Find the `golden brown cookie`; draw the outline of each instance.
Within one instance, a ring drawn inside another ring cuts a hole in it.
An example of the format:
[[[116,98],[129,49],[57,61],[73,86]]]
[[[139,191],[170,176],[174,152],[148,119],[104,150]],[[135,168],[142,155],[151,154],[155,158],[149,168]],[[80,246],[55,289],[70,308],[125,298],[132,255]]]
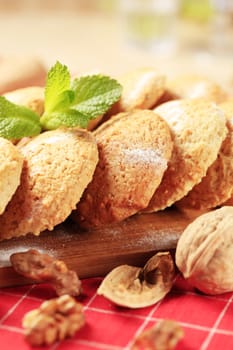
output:
[[[15,237],[31,233],[37,234],[46,229],[52,230],[54,226],[64,221],[75,207],[88,183],[91,181],[98,159],[98,155],[97,146],[94,137],[87,131],[76,129],[57,129],[57,130],[45,132],[34,138],[20,147],[20,150],[24,157],[24,163],[21,178],[21,183],[4,213],[0,218],[0,239]]]
[[[44,111],[44,88],[39,86],[32,86],[23,88],[15,90],[14,90],[5,94],[4,95],[5,98],[12,102],[16,104],[25,106],[29,108],[40,115],[42,115]]]
[[[163,117],[170,127],[172,133],[174,144],[172,156],[168,164],[168,168],[165,173],[160,185],[154,194],[148,206],[144,211],[151,212],[161,210],[171,205],[186,195],[205,175],[210,165],[216,160],[219,150],[227,132],[226,121],[223,111],[213,103],[201,100],[184,100],[186,99],[167,102],[153,110],[162,117]]]
[[[17,148],[9,141],[1,137],[0,138],[0,195],[0,214],[3,213],[8,203],[11,199],[17,188],[20,183],[20,177],[22,169],[23,163],[23,157]]]
[[[218,103],[225,101],[227,97],[227,93],[223,89],[222,87],[212,80],[202,76],[194,75],[182,75],[172,80],[167,83],[167,87],[170,92],[178,98],[190,98],[192,99],[201,98],[212,101]]]
[[[118,78],[119,83],[123,86],[123,90],[122,95],[119,101],[112,107],[111,111],[108,112],[108,116],[116,114],[120,112],[124,112],[131,111],[135,109],[149,109],[153,107],[164,92],[165,88],[165,76],[162,74],[151,68],[142,68],[127,73],[121,77]]]
[[[149,201],[155,190],[158,186],[167,167],[167,163],[170,158],[173,144],[171,138],[170,131],[165,121],[152,111],[146,110],[140,110],[132,112],[119,114],[105,123],[94,132],[98,145],[100,159],[98,164],[92,181],[87,188],[73,215],[74,220],[84,227],[91,227],[105,225],[116,221],[120,221],[134,214],[148,205]]]
[[[227,119],[227,124],[228,132],[226,137],[222,144],[217,158],[213,164],[208,168],[206,176],[204,176],[201,182],[197,185],[182,199],[177,204],[177,206],[186,208],[203,209],[209,209],[220,205],[230,197],[233,190],[233,101],[229,101],[221,104],[220,105],[224,112]]]

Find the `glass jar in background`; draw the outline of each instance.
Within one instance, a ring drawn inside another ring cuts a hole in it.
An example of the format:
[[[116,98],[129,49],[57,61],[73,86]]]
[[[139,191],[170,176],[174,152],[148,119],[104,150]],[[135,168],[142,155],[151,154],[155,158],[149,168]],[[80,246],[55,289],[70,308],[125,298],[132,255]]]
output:
[[[176,35],[175,33],[178,4],[176,0],[122,0],[120,3],[120,13],[122,17],[123,31],[124,38],[126,42],[134,46],[159,53],[171,52],[175,50],[176,46]]]
[[[210,47],[212,52],[216,54],[225,55],[233,55],[233,0],[212,0],[214,8],[214,15],[212,19],[211,26],[211,30]]]
[[[194,51],[205,51],[209,49],[209,44],[211,33],[211,24],[214,13],[214,10],[212,0],[180,0],[179,13],[179,17],[178,36],[181,49],[185,50]]]

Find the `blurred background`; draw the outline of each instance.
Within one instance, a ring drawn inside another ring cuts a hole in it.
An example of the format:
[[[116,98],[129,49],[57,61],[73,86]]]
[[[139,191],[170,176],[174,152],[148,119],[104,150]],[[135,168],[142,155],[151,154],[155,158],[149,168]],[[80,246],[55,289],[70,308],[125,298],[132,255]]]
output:
[[[142,66],[153,66],[170,75],[189,72],[203,73],[223,82],[232,83],[233,79],[233,69],[232,65],[233,51],[233,0],[0,0],[0,56],[34,55],[50,66],[57,60],[68,65],[76,73],[86,71],[99,71],[116,76],[128,70]]]

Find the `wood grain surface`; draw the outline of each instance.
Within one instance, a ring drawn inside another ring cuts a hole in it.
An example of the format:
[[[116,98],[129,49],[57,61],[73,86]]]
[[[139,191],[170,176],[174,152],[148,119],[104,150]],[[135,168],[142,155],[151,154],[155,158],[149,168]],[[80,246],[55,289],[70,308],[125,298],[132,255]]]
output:
[[[82,231],[77,225],[69,221],[58,226],[52,231],[43,232],[40,236],[27,235],[27,236],[4,241],[0,242],[0,287],[22,284],[32,282],[23,278],[15,273],[10,265],[9,258],[12,253],[25,251],[31,248],[44,252],[64,261],[70,268],[75,270],[81,278],[99,276],[103,276],[116,266],[123,264],[128,264],[142,266],[156,251],[174,250],[180,236],[184,229],[199,213],[182,213],[174,209],[170,209],[157,213],[136,215],[122,222],[104,228],[86,231]]]

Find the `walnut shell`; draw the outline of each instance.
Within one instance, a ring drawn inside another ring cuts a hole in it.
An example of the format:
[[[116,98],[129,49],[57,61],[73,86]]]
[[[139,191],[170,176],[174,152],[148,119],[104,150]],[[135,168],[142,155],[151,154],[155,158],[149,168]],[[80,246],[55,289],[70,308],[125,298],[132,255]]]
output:
[[[132,308],[137,308],[146,307],[154,304],[161,300],[172,288],[175,276],[174,262],[169,252],[159,252],[150,258],[143,268],[126,265],[119,266],[114,269],[105,277],[97,291],[97,295],[102,295],[114,303],[121,306]]]
[[[176,262],[177,266],[189,283],[204,293],[214,295],[233,291],[233,206],[225,206],[202,215],[197,218],[190,224],[186,228],[182,234],[178,242],[176,252]]]

